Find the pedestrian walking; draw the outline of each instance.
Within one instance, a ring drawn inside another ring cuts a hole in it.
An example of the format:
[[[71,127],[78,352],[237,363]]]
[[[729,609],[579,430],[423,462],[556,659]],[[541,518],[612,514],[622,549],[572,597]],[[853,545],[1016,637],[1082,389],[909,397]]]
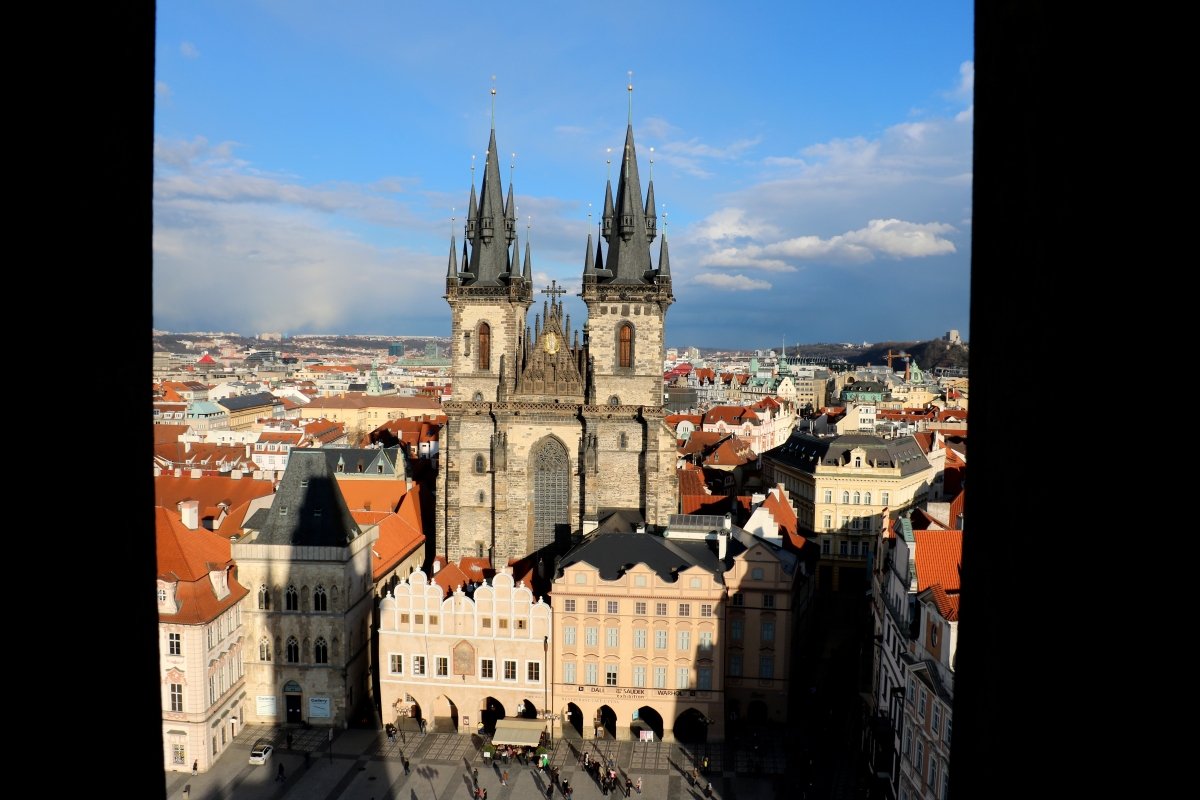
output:
[[[631,793],[632,786],[632,782],[630,778],[626,777],[625,785],[626,793],[626,798],[630,797]]]
[[[407,758],[403,758],[403,766],[406,777],[409,775],[410,767],[409,761]]]
[[[483,788],[482,793],[482,800],[488,800],[488,792],[486,788]]]
[[[293,736],[289,733],[286,738],[286,746],[289,751],[292,748]]]
[[[279,764],[276,781],[282,782],[285,781],[284,765],[281,761]]]
[[[709,782],[706,787],[705,792],[705,797],[710,799],[713,795],[713,791],[711,782]]]
[[[472,777],[474,785],[478,787],[478,768],[476,767],[472,769]]]
[[[502,785],[507,787],[508,783],[508,771],[503,771],[501,776],[502,778]]]
[[[192,774],[193,776],[197,776],[198,772],[198,760],[195,760],[193,764],[192,770]]]
[[[709,769],[709,759],[706,755],[703,760],[703,769],[706,774]]]
[[[546,794],[547,798],[552,798],[554,791],[554,785],[551,783],[547,785]]]
[[[698,769],[694,766],[692,773],[692,785],[694,786],[698,785]]]
[[[636,783],[636,788],[639,795],[642,793],[642,779],[643,778],[639,777]]]

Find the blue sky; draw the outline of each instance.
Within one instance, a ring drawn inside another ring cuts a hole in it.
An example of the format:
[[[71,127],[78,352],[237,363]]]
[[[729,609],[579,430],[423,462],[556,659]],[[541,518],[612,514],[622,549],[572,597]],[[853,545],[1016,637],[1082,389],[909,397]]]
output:
[[[676,303],[667,316],[668,345],[757,347],[799,342],[934,338],[955,327],[968,335],[973,99],[973,9],[971,3],[679,3],[621,7],[612,5],[244,2],[160,2],[158,9],[155,133],[154,319],[160,329],[448,335],[450,314],[442,296],[453,212],[459,247],[473,154],[481,168],[489,135],[491,77],[495,74],[497,144],[514,170],[517,207],[530,229],[539,284],[553,280],[579,291],[590,204],[603,203],[606,148],[621,148],[627,116],[627,72],[633,70],[633,120],[643,181],[653,152],[656,199],[669,224]],[[582,322],[583,304],[570,297],[569,311]]]

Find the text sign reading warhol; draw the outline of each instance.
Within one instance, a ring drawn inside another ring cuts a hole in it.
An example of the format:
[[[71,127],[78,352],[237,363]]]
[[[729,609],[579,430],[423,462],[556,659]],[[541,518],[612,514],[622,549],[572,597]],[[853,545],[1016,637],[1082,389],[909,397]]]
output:
[[[276,716],[276,696],[256,696],[256,702],[257,714],[260,716],[266,716],[271,717]]]
[[[326,718],[330,717],[330,698],[309,697],[309,718]]]

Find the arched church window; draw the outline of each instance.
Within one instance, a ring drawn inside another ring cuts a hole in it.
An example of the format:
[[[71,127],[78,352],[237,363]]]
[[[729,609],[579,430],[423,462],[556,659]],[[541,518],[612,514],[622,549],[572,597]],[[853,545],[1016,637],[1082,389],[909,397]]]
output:
[[[476,392],[474,396],[474,401],[477,402],[483,402],[483,396],[481,392]]]
[[[271,647],[269,639],[265,636],[260,640],[259,647],[259,655],[260,661],[268,662],[272,660],[271,655]]]
[[[481,474],[485,473],[486,469],[485,458],[481,455],[476,455],[475,460],[475,471],[477,474]]]
[[[300,649],[298,640],[293,636],[289,636],[286,646],[286,661],[289,663],[299,663],[299,653]]]
[[[482,504],[486,501],[486,496],[484,492],[480,491],[477,495],[477,502]]]
[[[620,401],[618,396],[614,395],[609,398],[609,406],[620,406]]]
[[[619,447],[622,449],[626,449],[627,445],[627,436],[625,432],[621,432],[619,435]]]
[[[270,595],[269,591],[265,585],[261,585],[258,594],[258,608],[261,610],[270,610]]]
[[[326,641],[323,637],[318,637],[314,645],[314,663],[324,664],[328,662],[328,647]]]
[[[560,530],[565,528],[569,521],[569,497],[570,461],[565,446],[555,439],[548,438],[536,447],[530,455],[530,466],[533,474],[534,494],[534,548],[538,549],[553,544]]]
[[[293,584],[288,586],[285,596],[286,604],[286,610],[291,611],[299,610],[299,597],[296,589]]]
[[[632,366],[632,327],[628,325],[622,325],[619,331],[619,366],[623,368],[627,368]]]
[[[490,368],[490,326],[486,323],[481,323],[479,330],[478,359],[478,368],[482,370],[486,370]]]

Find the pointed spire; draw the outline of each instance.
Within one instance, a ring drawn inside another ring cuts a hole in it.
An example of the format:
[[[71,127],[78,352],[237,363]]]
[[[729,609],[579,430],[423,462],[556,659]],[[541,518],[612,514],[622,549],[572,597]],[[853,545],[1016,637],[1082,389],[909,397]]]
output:
[[[646,229],[647,243],[652,242],[657,234],[656,224],[657,218],[655,207],[654,187],[652,178],[650,179],[645,208]]]
[[[642,284],[646,282],[645,274],[652,269],[648,243],[642,236],[647,232],[647,223],[643,206],[633,131],[631,125],[627,130],[615,200],[616,220],[615,229],[609,239],[608,267],[613,273],[612,283],[623,284]]]
[[[472,181],[471,192],[470,196],[467,220],[464,232],[464,246],[466,241],[474,238],[476,231],[478,219],[478,209],[475,188],[473,180]],[[472,171],[472,178],[474,173]]]
[[[530,243],[527,235],[527,239],[525,251],[523,275],[524,283],[528,286],[532,286],[532,273],[531,260]]]
[[[585,256],[584,275],[595,275],[595,262],[592,253],[592,236],[589,232],[587,244],[585,251]]]
[[[615,214],[614,210],[611,180],[606,183],[606,190],[602,215],[602,236],[607,240],[612,236],[612,228]]]
[[[513,187],[512,182],[510,181],[504,215],[505,234],[507,241],[513,241],[516,236],[516,214]]]
[[[456,255],[456,245],[453,233],[451,238],[448,269],[446,278],[457,280],[458,276],[458,267]]]
[[[508,266],[509,280],[519,275],[520,260],[519,241],[514,230],[511,255]]]
[[[476,231],[472,239],[470,271],[475,277],[471,285],[488,286],[501,285],[501,276],[508,271],[508,243],[510,239],[496,237],[502,227],[505,215],[502,185],[499,172],[499,157],[494,128],[490,134],[478,204]]]
[[[670,272],[668,246],[665,232],[661,241],[660,252],[657,275],[657,280],[659,283],[670,282],[671,278]]]
[[[464,239],[462,262],[461,261],[463,270],[468,267],[469,261],[468,242]]]
[[[602,238],[597,240],[595,262],[595,271],[598,276],[611,277],[612,273],[605,269],[602,246]]]

